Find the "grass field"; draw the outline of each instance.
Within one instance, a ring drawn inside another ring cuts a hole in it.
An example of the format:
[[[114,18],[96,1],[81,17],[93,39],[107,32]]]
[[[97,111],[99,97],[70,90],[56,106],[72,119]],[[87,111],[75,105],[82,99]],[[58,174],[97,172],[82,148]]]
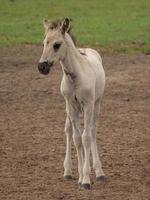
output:
[[[43,31],[42,22],[43,18],[55,19],[67,16],[73,19],[74,30],[79,45],[92,46],[97,46],[106,49],[124,52],[135,51],[146,52],[150,51],[150,0],[116,0],[66,0],[25,0],[27,1],[19,0],[0,0],[0,46],[23,44],[42,43]]]

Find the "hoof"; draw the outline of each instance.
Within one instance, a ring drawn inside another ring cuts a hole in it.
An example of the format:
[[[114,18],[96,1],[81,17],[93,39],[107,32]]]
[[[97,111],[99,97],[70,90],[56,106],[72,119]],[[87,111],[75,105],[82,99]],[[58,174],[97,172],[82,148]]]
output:
[[[106,182],[107,178],[107,177],[103,175],[104,176],[100,176],[96,177],[96,181],[101,182]]]
[[[87,183],[81,185],[81,189],[90,190],[91,189],[91,185]]]
[[[79,189],[82,189],[82,183],[80,181],[78,184]]]
[[[72,180],[72,176],[70,175],[65,175],[64,178],[65,181],[70,180]]]

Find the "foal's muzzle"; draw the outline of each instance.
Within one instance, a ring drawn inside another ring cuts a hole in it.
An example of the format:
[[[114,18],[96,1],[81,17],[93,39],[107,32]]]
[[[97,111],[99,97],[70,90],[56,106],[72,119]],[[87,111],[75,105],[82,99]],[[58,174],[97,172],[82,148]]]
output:
[[[46,61],[44,62],[39,62],[38,64],[38,68],[40,73],[46,75],[49,73],[51,66],[52,68],[53,62],[50,62]]]

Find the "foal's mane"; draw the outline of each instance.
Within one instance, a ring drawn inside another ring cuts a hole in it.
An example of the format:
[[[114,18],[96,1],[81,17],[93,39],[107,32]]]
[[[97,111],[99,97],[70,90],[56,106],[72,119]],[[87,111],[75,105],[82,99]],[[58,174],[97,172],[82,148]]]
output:
[[[60,19],[52,21],[51,21],[49,29],[50,28],[51,29],[55,29],[55,30],[59,28],[60,28],[60,27],[62,24],[62,20]],[[69,34],[73,41],[76,46],[76,39],[74,35],[72,33],[72,27],[71,24],[67,32]]]

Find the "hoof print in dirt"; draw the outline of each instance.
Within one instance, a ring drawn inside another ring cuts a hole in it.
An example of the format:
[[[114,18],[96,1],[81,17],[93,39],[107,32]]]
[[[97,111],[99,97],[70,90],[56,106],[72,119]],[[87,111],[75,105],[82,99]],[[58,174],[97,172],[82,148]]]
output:
[[[71,175],[65,175],[64,178],[65,181],[70,180],[72,180],[73,179]]]
[[[99,182],[106,182],[107,181],[107,177],[105,176],[98,176],[97,178],[96,176],[96,181]]]

